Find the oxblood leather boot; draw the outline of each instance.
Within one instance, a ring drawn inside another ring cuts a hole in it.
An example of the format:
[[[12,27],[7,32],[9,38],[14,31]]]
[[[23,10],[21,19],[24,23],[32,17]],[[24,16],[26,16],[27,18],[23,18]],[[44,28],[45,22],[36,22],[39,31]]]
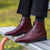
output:
[[[22,17],[21,22],[16,28],[17,29],[15,29],[11,31],[6,33],[5,35],[8,36],[18,36],[24,33],[24,34],[29,31],[32,27],[31,23],[31,19],[30,18],[26,18]]]
[[[24,36],[17,39],[16,40],[15,42],[24,43],[29,43],[39,41],[47,40],[47,37],[45,27],[44,22],[40,22],[36,21],[33,23],[35,24],[31,30],[25,35]]]

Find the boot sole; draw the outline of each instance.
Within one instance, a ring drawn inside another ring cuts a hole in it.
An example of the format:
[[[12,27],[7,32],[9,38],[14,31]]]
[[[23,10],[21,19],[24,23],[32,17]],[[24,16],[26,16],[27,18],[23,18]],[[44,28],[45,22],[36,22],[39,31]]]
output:
[[[29,41],[23,42],[19,42],[17,43],[32,43],[36,42],[43,41],[47,40],[47,37],[43,37],[43,38],[38,39],[34,41],[30,41],[30,42]]]
[[[24,33],[20,33],[15,35],[4,35],[7,36],[19,36],[23,34],[26,34],[28,32],[22,32]]]

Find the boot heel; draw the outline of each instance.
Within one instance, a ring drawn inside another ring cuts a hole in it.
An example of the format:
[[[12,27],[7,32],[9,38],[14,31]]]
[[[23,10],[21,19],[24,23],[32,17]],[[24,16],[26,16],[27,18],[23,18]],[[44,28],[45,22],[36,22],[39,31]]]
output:
[[[42,41],[47,40],[47,37],[43,37],[43,38],[38,39],[38,41]]]

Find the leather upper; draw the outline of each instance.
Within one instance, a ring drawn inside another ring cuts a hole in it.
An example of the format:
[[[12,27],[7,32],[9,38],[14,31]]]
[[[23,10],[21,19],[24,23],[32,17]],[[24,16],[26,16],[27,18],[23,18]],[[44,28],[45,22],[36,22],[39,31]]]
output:
[[[16,27],[17,28],[11,31],[6,33],[5,35],[13,35],[11,36],[15,35],[16,35],[16,36],[29,31],[32,27],[31,23],[31,19],[30,18],[26,18],[22,17],[20,24]]]
[[[41,38],[46,37],[46,32],[44,22],[40,22],[36,21],[35,20],[33,28],[25,35],[24,36],[17,39],[16,38],[16,42],[31,42]]]

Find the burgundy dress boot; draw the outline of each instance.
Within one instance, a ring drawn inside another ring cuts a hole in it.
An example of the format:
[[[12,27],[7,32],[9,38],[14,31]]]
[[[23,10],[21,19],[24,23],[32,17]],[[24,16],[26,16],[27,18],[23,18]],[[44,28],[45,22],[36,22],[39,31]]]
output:
[[[17,38],[15,42],[24,43],[30,43],[40,41],[47,40],[46,29],[45,31],[45,26],[44,22],[42,22],[34,21],[34,25],[32,29],[25,35],[23,37]]]
[[[25,35],[29,30],[30,32],[30,30],[32,27],[31,23],[31,19],[30,18],[26,18],[22,17],[20,24],[16,27],[17,28],[11,31],[6,33],[5,35],[8,36],[18,36],[24,33]]]

